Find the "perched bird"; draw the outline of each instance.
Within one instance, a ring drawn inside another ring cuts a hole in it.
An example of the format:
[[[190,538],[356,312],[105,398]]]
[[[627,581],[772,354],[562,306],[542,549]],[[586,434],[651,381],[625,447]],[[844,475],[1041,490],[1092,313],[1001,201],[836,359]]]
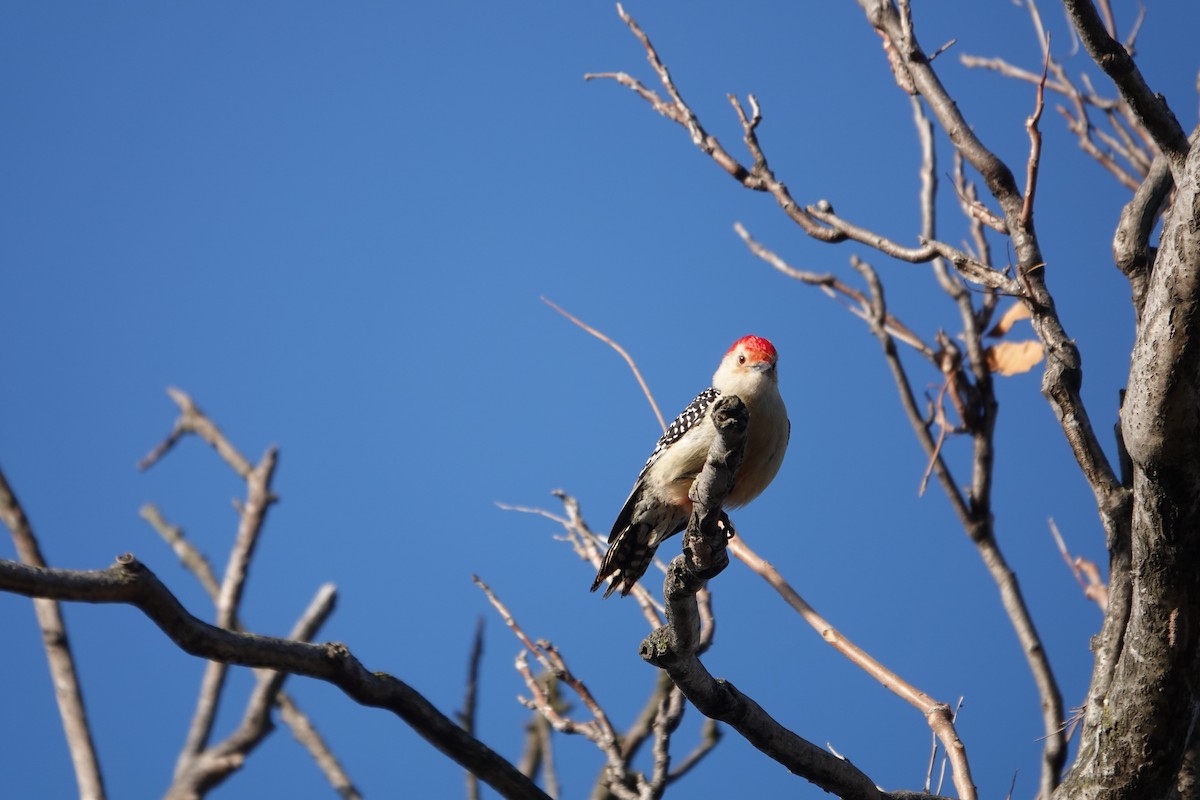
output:
[[[669,426],[648,459],[615,522],[609,538],[609,546],[591,590],[595,591],[611,575],[613,580],[603,596],[607,597],[618,588],[626,596],[651,563],[655,550],[662,541],[686,528],[693,507],[687,493],[703,467],[716,432],[709,411],[720,396],[738,396],[748,409],[749,423],[743,459],[724,507],[739,507],[753,500],[771,483],[781,466],[790,434],[790,423],[778,386],[776,349],[768,339],[748,334],[735,342],[723,358],[712,379],[711,387],[700,393]]]

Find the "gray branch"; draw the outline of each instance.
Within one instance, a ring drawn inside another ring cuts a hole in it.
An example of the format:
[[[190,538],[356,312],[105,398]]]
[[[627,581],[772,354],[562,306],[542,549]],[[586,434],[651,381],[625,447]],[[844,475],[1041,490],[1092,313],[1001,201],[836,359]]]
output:
[[[1064,6],[1076,32],[1093,60],[1113,81],[1123,97],[1167,159],[1173,172],[1181,173],[1188,148],[1187,136],[1163,96],[1155,93],[1149,86],[1127,49],[1112,37],[1091,0],[1064,0]]]
[[[1122,412],[1122,434],[1133,468],[1134,511],[1131,537],[1118,549],[1110,543],[1113,559],[1128,558],[1128,572],[1120,582],[1114,571],[1109,615],[1094,670],[1079,755],[1063,787],[1067,797],[1151,798],[1175,796],[1181,771],[1190,773],[1189,742],[1200,716],[1200,695],[1193,680],[1200,662],[1200,588],[1196,567],[1200,557],[1200,421],[1197,411],[1200,381],[1200,232],[1196,225],[1200,196],[1200,128],[1192,136],[1188,156],[1176,182],[1176,198],[1166,216],[1132,354],[1129,383]]]
[[[239,526],[226,571],[216,598],[216,625],[221,628],[232,629],[236,627],[238,611],[253,554],[264,524],[267,511],[275,500],[271,490],[271,482],[277,462],[278,451],[273,446],[267,450],[259,464],[244,475],[247,486],[246,502],[241,505]],[[174,771],[174,780],[179,783],[194,767],[194,762],[202,755],[211,735],[226,677],[227,665],[215,659],[207,665],[201,684],[195,712]]]
[[[124,603],[138,608],[186,653],[203,658],[244,666],[270,669],[319,679],[335,685],[358,704],[390,710],[449,758],[477,775],[505,798],[549,800],[549,796],[489,747],[467,733],[406,683],[386,673],[368,671],[352,654],[346,645],[338,643],[313,644],[220,629],[192,616],[151,571],[127,553],[107,570],[87,571],[36,568],[10,561],[0,561],[0,590],[27,596],[96,603]]]
[[[288,673],[268,670],[256,670],[256,683],[238,728],[224,740],[201,751],[188,760],[185,771],[177,775],[166,795],[169,800],[186,800],[203,797],[242,767],[249,756],[274,728],[270,713],[272,707],[277,701]],[[321,587],[305,612],[288,635],[289,640],[304,641],[311,640],[333,611],[336,600],[336,590],[332,584],[326,584]]]
[[[1158,250],[1150,244],[1151,235],[1174,185],[1166,158],[1161,155],[1155,159],[1145,180],[1139,185],[1132,198],[1122,210],[1113,241],[1114,261],[1131,283],[1136,318],[1140,320],[1144,305],[1152,265]]]
[[[63,617],[58,603],[49,599],[35,599],[34,610],[40,628],[56,699],[75,773],[79,796],[85,800],[103,800],[106,796],[101,770],[94,746],[80,684]],[[10,530],[18,556],[24,563],[36,567],[45,567],[45,562],[36,537],[25,513],[2,472],[0,472],[0,519]]]

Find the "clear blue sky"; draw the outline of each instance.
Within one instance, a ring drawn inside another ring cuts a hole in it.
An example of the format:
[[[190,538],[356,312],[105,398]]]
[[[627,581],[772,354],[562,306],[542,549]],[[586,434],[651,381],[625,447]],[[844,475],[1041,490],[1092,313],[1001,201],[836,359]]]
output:
[[[669,415],[702,389],[728,343],[750,331],[775,340],[793,423],[792,447],[775,486],[736,519],[749,541],[845,633],[935,698],[966,698],[959,725],[984,796],[1034,793],[1041,733],[1037,697],[992,584],[938,489],[916,496],[924,464],[875,343],[861,323],[818,292],[789,281],[750,256],[731,229],[736,220],[799,267],[848,275],[852,253],[880,266],[894,311],[926,337],[956,321],[925,267],[892,264],[859,246],[824,247],[803,237],[765,197],[742,190],[692,147],[684,132],[614,83],[584,83],[585,71],[625,70],[653,80],[642,51],[608,3],[6,4],[0,11],[0,340],[3,344],[0,459],[54,566],[98,569],[130,550],[152,567],[193,612],[210,619],[210,603],[136,512],[149,500],[222,567],[237,522],[229,501],[243,488],[205,446],[192,439],[146,475],[133,466],[169,429],[175,414],[164,387],[186,389],[252,460],[278,443],[277,494],[241,614],[254,631],[283,635],[323,581],[339,586],[339,608],[320,638],[346,641],[369,668],[397,674],[448,713],[460,705],[471,633],[478,615],[488,618],[479,735],[507,758],[517,758],[526,714],[512,660],[519,647],[469,580],[479,572],[534,636],[553,640],[621,727],[630,722],[655,677],[636,655],[645,628],[634,604],[587,593],[591,575],[541,518],[498,510],[496,501],[557,509],[551,489],[572,492],[596,530],[607,530],[659,429],[621,359],[538,302],[543,294],[625,344]],[[917,151],[907,98],[893,84],[876,37],[855,4],[631,4],[696,111],[733,152],[743,152],[725,93],[758,93],[766,118],[759,133],[777,171],[803,203],[828,198],[843,215],[908,242],[917,234]],[[719,631],[707,662],[799,734],[846,755],[886,788],[920,788],[931,736],[921,716],[843,661],[737,562],[715,584]],[[1074,549],[1103,563],[1103,536],[1086,486],[1038,389],[1038,372],[1002,381],[995,499],[998,532],[1048,645],[1068,707],[1082,701],[1099,614],[1065,571],[1046,528],[1053,515]],[[74,605],[65,609],[111,797],[155,797],[167,786],[203,669],[130,608]],[[1051,288],[1085,359],[1085,396],[1101,431],[1111,425],[1132,339],[1128,289],[1109,258],[1110,232],[1126,193],[1081,153],[1050,106],[1038,214]],[[997,55],[1036,69],[1039,51],[1025,11],[1007,0],[913,3],[925,48],[959,40],[937,65],[980,135],[1023,174],[1032,89],[959,66],[958,53]],[[29,601],[0,595],[5,640],[0,755],[6,797],[70,797],[75,790]],[[388,713],[357,707],[326,685],[296,678],[286,686],[318,725],[367,797],[461,797],[461,771]],[[1196,5],[1151,6],[1138,60],[1188,130],[1196,123]],[[720,798],[753,786],[764,795],[824,796],[731,735],[676,791]],[[316,769],[282,728],[215,797],[332,797]],[[557,745],[566,796],[582,797],[602,763],[591,744],[574,737]],[[237,671],[220,731],[235,724],[249,679]],[[1059,55],[1071,51],[1060,11],[1043,9]],[[964,236],[943,182],[944,238]],[[681,756],[695,739],[698,715],[690,712],[675,742]],[[1073,75],[1094,71],[1079,54],[1066,62]],[[916,369],[918,388],[937,379]]]

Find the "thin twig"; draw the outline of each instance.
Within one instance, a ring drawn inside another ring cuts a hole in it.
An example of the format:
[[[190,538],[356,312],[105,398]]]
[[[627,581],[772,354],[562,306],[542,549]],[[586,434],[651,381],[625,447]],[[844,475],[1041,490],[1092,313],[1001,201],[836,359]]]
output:
[[[947,756],[943,754],[943,758],[939,770],[939,779],[935,790],[935,794],[940,794],[944,783],[945,770],[947,762]],[[955,724],[957,723],[957,718],[963,704],[964,697],[960,696],[954,708],[953,713],[950,721]]]
[[[276,698],[276,703],[280,711],[280,717],[288,726],[296,740],[308,751],[332,787],[343,800],[361,800],[361,795],[350,779],[344,768],[311,720],[295,703],[287,693],[281,691]]]
[[[666,426],[664,418],[650,390],[634,360],[624,348],[605,334],[583,322],[547,298],[543,296],[541,300],[570,321],[588,333],[612,347],[626,362],[638,382],[652,409],[661,427],[665,432]]]
[[[106,793],[66,627],[58,602],[51,599],[38,598],[33,600],[35,615],[41,632],[55,698],[59,711],[80,797],[84,800],[104,800]],[[26,515],[2,471],[0,471],[0,520],[10,531],[17,554],[22,563],[35,567],[46,567],[38,541]]]
[[[488,585],[477,576],[472,575],[472,581],[479,587],[524,648],[515,658],[514,665],[530,692],[531,698],[522,701],[527,707],[538,712],[557,730],[564,733],[582,735],[594,743],[606,757],[610,773],[610,790],[619,795],[618,785],[627,777],[627,763],[621,752],[620,741],[605,711],[584,683],[570,670],[562,656],[553,645],[544,640],[534,642],[526,633],[509,610]],[[528,666],[526,654],[533,654],[545,672],[572,689],[592,715],[592,720],[579,722],[564,715]],[[635,779],[640,783],[644,779],[634,774]]]
[[[1102,22],[1091,0],[1063,0],[1071,22],[1092,59],[1113,81],[1130,107],[1131,112],[1140,120],[1146,131],[1166,157],[1178,182],[1189,147],[1186,134],[1170,109],[1164,97],[1151,89],[1140,70],[1129,54]]]
[[[1043,43],[1044,59],[1042,75],[1037,87],[1035,109],[1026,122],[1031,144],[1027,167],[1027,178],[1023,204],[1020,217],[1023,229],[1031,226],[1036,191],[1042,144],[1042,137],[1038,125],[1043,112],[1045,83],[1050,61],[1050,37],[1047,32]]]
[[[500,509],[538,515],[562,525],[566,532],[566,537],[557,537],[569,543],[580,558],[597,570],[602,562],[604,541],[590,529],[579,513],[579,504],[575,498],[560,489],[551,493],[561,499],[568,516],[564,518],[540,508],[496,503]],[[631,593],[651,629],[656,628],[662,624],[664,611],[661,605],[646,588],[640,583],[635,585]],[[663,566],[659,559],[655,559],[653,564],[661,570]]]
[[[667,694],[662,701],[654,722],[653,766],[650,779],[644,793],[648,800],[659,800],[671,780],[671,763],[670,748],[671,738],[678,726],[685,708],[685,700],[682,692],[676,689]]]
[[[167,393],[180,409],[180,415],[168,436],[138,463],[138,468],[144,471],[156,463],[187,433],[195,434],[215,449],[222,458],[240,477],[247,478],[253,466],[228,440],[220,430],[199,408],[188,394],[173,387],[168,387]]]
[[[585,75],[586,80],[601,78],[611,79],[633,90],[657,111],[686,129],[694,144],[734,179],[749,189],[771,194],[784,212],[810,236],[820,241],[831,243],[853,240],[869,246],[900,260],[922,264],[938,257],[946,258],[967,280],[994,289],[1016,294],[1020,286],[1003,274],[970,258],[968,254],[941,241],[924,241],[917,247],[909,247],[839,217],[825,201],[807,206],[795,200],[786,184],[776,179],[758,142],[755,130],[763,117],[755,97],[750,97],[752,113],[747,115],[736,98],[729,97],[742,125],[745,142],[754,162],[750,168],[743,165],[703,128],[694,112],[682,99],[666,67],[646,35],[633,19],[618,5],[619,15],[645,49],[648,59],[671,98],[669,103],[626,73],[596,73]]]
[[[468,660],[468,672],[462,710],[457,715],[459,721],[465,731],[474,736],[476,704],[479,672],[483,651],[484,618],[482,614],[478,619]],[[465,778],[467,800],[479,800],[479,782],[477,777],[468,771]],[[555,792],[548,792],[553,796]]]
[[[775,568],[753,551],[740,534],[729,541],[729,550],[754,572],[769,583],[794,610],[832,647],[881,684],[922,713],[934,733],[943,744],[952,764],[955,787],[961,800],[969,800],[977,796],[964,746],[956,731],[951,710],[947,704],[939,702],[904,680],[845,637],[803,599]]]
[[[1103,613],[1107,608],[1108,604],[1108,588],[1100,576],[1099,570],[1095,563],[1081,557],[1072,557],[1054,519],[1049,518],[1049,528],[1061,555],[1077,581],[1086,598],[1096,603]]]
[[[270,490],[270,484],[276,464],[277,452],[273,447],[268,449],[260,463],[246,474],[247,498],[242,505],[239,527],[216,601],[216,625],[233,630],[249,567],[269,506],[275,499]],[[220,661],[210,661],[206,667],[192,720],[175,768],[175,781],[179,780],[192,770],[192,763],[206,747],[214,724],[227,672],[228,664]]]
[[[819,274],[795,268],[774,252],[753,238],[740,222],[734,224],[734,230],[746,244],[750,252],[783,274],[806,284],[820,288],[826,295],[835,298],[839,296],[851,300],[860,305],[866,305],[866,296],[859,290],[846,284],[831,273]],[[912,347],[926,357],[932,359],[935,354],[934,350],[914,332],[889,313],[883,321],[889,332],[899,340]]]
[[[675,765],[669,777],[669,784],[683,777],[693,768],[702,761],[704,757],[716,747],[722,736],[721,728],[718,722],[710,718],[706,718],[701,728],[700,739],[695,748]]]
[[[183,566],[196,577],[208,595],[215,601],[219,595],[220,587],[209,561],[185,536],[182,529],[167,522],[155,506],[148,503],[143,505],[139,511],[139,515],[146,520],[172,549]]]
[[[945,382],[940,386],[934,405],[934,421],[938,427],[938,434],[932,451],[928,457],[926,467],[922,475],[918,489],[918,497],[923,496],[927,488],[929,480],[942,456],[942,452],[949,426],[947,421],[943,402],[949,383]]]

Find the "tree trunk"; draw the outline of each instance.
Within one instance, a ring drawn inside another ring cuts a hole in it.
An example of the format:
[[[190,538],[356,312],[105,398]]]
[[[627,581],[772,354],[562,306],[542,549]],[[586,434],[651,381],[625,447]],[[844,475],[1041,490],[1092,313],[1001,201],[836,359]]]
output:
[[[1200,148],[1194,133],[1190,153],[1174,172],[1177,192],[1166,218],[1137,332],[1121,427],[1133,468],[1133,513],[1127,576],[1120,574],[1119,546],[1114,549],[1113,584],[1128,582],[1127,605],[1117,592],[1109,605],[1110,621],[1097,645],[1098,652],[1110,648],[1116,658],[1097,658],[1078,759],[1055,797],[1152,799],[1190,796],[1195,724],[1200,714],[1200,335],[1197,304],[1200,299]]]

